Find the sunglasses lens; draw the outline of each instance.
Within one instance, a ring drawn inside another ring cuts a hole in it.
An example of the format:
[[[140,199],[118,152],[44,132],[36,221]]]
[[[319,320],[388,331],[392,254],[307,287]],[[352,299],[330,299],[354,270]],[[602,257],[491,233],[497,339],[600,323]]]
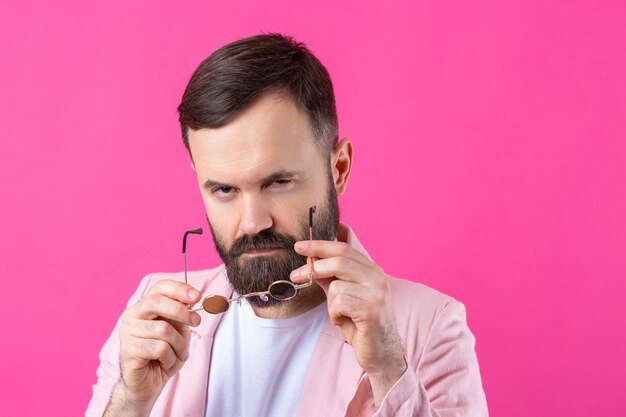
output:
[[[210,295],[203,300],[202,305],[203,309],[207,312],[213,314],[218,314],[226,312],[229,308],[229,304],[228,299],[222,296],[218,295]]]
[[[294,286],[291,282],[287,281],[276,281],[271,285],[269,289],[270,295],[274,298],[278,300],[286,300],[292,298],[296,295],[296,290]]]

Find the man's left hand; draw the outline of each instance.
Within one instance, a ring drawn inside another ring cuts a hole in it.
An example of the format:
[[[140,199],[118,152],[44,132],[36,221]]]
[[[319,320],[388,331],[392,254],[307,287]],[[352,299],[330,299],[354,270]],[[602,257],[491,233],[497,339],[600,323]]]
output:
[[[380,405],[384,396],[405,371],[407,367],[393,312],[389,278],[382,269],[364,254],[345,243],[336,241],[307,240],[295,243],[295,249],[299,254],[315,258],[313,269],[313,278],[326,293],[330,320],[338,329],[343,338],[354,348],[358,363],[367,374],[371,384],[376,408]],[[306,281],[309,271],[308,264],[293,271],[291,275],[292,281],[299,283]]]

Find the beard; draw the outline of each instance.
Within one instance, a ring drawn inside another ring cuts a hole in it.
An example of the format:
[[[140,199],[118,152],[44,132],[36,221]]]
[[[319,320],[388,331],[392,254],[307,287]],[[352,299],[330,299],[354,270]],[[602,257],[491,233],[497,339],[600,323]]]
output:
[[[216,249],[226,267],[228,279],[236,292],[241,295],[250,293],[267,291],[272,282],[283,280],[290,281],[290,272],[306,264],[306,257],[295,252],[294,245],[297,241],[309,239],[308,212],[296,217],[298,221],[298,231],[296,236],[280,233],[270,229],[266,229],[254,235],[244,235],[236,239],[229,249],[209,223]],[[318,204],[313,217],[313,240],[332,240],[336,237],[339,224],[339,210],[336,193],[330,172],[326,200],[322,206]],[[269,296],[266,301],[258,297],[247,298],[249,302],[258,308],[268,308],[281,302]],[[251,257],[241,256],[247,251],[279,249],[268,255],[258,255]]]

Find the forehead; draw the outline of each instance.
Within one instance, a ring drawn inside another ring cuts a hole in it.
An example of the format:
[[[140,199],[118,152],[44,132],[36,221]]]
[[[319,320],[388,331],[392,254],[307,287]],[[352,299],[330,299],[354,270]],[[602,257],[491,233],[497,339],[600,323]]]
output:
[[[274,94],[266,94],[241,113],[225,126],[214,129],[189,130],[188,136],[191,153],[198,174],[216,181],[225,182],[235,179],[242,181],[251,181],[279,170],[302,170],[311,169],[313,164],[321,162],[321,157],[318,150],[314,145],[313,138],[306,115],[298,109],[290,98]]]

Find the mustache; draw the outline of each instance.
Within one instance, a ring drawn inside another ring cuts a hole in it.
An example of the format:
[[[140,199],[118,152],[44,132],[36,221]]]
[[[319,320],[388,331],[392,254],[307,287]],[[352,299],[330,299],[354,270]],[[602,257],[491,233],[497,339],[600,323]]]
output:
[[[264,230],[254,235],[243,235],[234,242],[229,252],[229,257],[235,258],[244,253],[258,250],[283,249],[294,252],[293,248],[296,240],[290,236],[282,234],[269,230]]]

